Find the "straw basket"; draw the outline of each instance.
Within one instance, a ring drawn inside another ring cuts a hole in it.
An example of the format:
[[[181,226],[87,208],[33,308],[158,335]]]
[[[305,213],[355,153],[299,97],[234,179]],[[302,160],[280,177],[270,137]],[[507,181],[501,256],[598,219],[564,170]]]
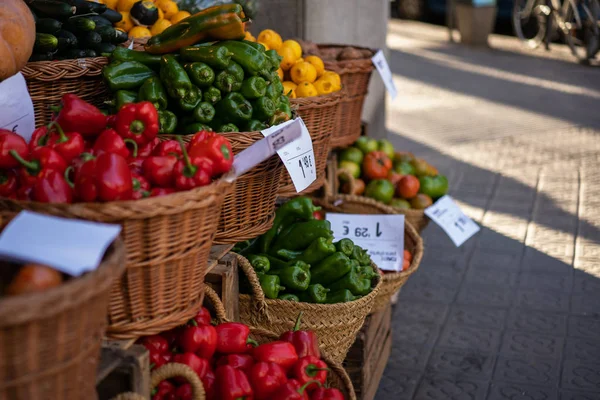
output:
[[[44,292],[0,298],[0,398],[20,400],[63,399],[92,399],[96,397],[95,383],[101,343],[106,327],[106,315],[111,285],[124,271],[124,243],[118,238],[108,249],[100,266],[95,270]]]
[[[284,167],[278,156],[274,155],[238,178],[234,184],[233,190],[225,196],[217,231],[214,241],[215,244],[229,244],[254,238],[266,232],[272,225],[275,209],[275,202],[278,192]],[[230,141],[234,154],[241,152],[264,137],[259,131],[251,132],[219,133]],[[160,135],[164,139],[174,139],[175,135]],[[186,142],[190,140],[193,135],[186,135],[181,138]]]
[[[329,304],[318,304],[271,299],[266,299],[263,292],[256,274],[249,262],[243,257],[238,255],[238,264],[250,283],[252,294],[241,294],[239,303],[240,317],[241,321],[249,325],[269,330],[279,334],[292,328],[294,324],[293,318],[303,311],[302,325],[305,329],[315,331],[319,339],[321,348],[331,357],[334,362],[341,363],[355,339],[364,322],[365,318],[370,312],[381,285],[381,278],[378,273],[374,281],[373,290],[367,295],[357,300],[345,303]]]
[[[122,278],[113,285],[110,297],[108,336],[117,339],[126,339],[161,332],[181,324],[195,314],[201,301],[205,270],[224,196],[233,186],[223,179],[206,186],[165,196],[137,200],[102,203],[51,204],[0,199],[0,210],[14,211],[29,210],[62,217],[121,224],[126,250],[126,271]]]
[[[280,198],[293,197],[300,194],[306,194],[314,192],[323,186],[325,182],[325,170],[327,161],[327,157],[331,149],[330,145],[330,141],[336,130],[336,120],[341,110],[340,103],[342,96],[340,92],[336,92],[331,94],[323,96],[304,98],[292,99],[291,102],[297,113],[302,119],[310,134],[314,151],[317,179],[310,186],[300,193],[297,193],[293,183],[287,171],[283,172],[281,187],[278,194]]]
[[[69,93],[75,94],[84,100],[98,106],[102,105],[108,95],[108,91],[102,80],[102,67],[108,63],[108,59],[104,57],[95,57],[70,60],[29,62],[21,71],[26,81],[34,108],[36,126],[48,124],[52,116],[52,112],[49,107],[57,105],[64,94]]]
[[[336,148],[345,147],[355,142],[361,134],[361,119],[363,106],[365,98],[368,92],[369,81],[374,67],[370,57],[366,58],[338,61],[325,61],[325,69],[335,71],[340,75],[345,95],[341,102],[341,112],[338,116],[337,123],[337,127],[331,140],[331,147]],[[349,46],[332,44],[318,44],[319,51],[338,51]],[[352,47],[369,52],[374,55],[375,51],[365,47],[352,46]]]

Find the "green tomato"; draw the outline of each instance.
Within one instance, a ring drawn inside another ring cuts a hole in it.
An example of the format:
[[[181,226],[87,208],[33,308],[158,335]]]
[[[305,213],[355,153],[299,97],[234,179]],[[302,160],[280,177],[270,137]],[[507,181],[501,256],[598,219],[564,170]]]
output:
[[[448,192],[448,181],[446,177],[442,175],[438,175],[433,177],[429,176],[423,176],[419,178],[420,186],[420,192],[429,196],[433,199],[440,198]]]
[[[402,175],[415,175],[415,169],[411,163],[407,162],[400,162],[396,164],[395,164],[393,168],[394,171]]]
[[[349,161],[360,165],[363,161],[364,155],[361,150],[355,147],[348,147],[341,151],[339,155],[339,161]]]
[[[378,141],[378,150],[384,152],[390,159],[394,159],[395,152],[394,148],[391,142],[385,139],[382,139]]]
[[[395,189],[394,185],[390,181],[383,179],[377,179],[370,182],[367,186],[365,192],[365,196],[369,197],[384,203],[387,204],[392,200],[394,195]]]
[[[410,203],[406,200],[405,199],[393,198],[389,204],[390,206],[403,209],[410,209],[411,207]]]
[[[373,151],[377,151],[378,149],[378,144],[376,140],[368,137],[366,136],[362,136],[355,142],[354,146],[361,150],[364,154],[366,154]]]
[[[361,169],[360,165],[350,161],[341,161],[338,166],[340,169],[344,169],[349,171],[354,178],[359,178],[361,173]],[[341,175],[340,180],[345,181],[344,175]]]

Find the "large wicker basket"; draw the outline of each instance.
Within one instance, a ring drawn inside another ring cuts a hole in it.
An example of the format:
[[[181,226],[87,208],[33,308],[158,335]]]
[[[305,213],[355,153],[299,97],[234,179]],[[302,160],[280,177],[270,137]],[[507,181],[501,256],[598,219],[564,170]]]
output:
[[[344,98],[341,101],[341,112],[338,116],[337,121],[337,127],[331,140],[331,147],[336,148],[345,147],[355,142],[361,134],[361,120],[364,101],[368,92],[369,83],[374,67],[370,57],[367,58],[339,61],[325,61],[325,69],[335,71],[340,75],[345,94]],[[333,44],[318,44],[319,51],[339,50],[348,46]],[[351,46],[352,47],[371,52],[373,56],[376,51],[365,47]]]
[[[104,260],[96,270],[66,282],[60,286],[40,293],[0,298],[0,399],[31,400],[54,399],[92,399],[96,397],[95,383],[101,343],[107,325],[106,316],[111,286],[124,270],[125,247],[121,239],[117,239],[106,252]]]
[[[287,171],[283,171],[282,183],[278,195],[284,198],[293,197],[302,194],[308,194],[317,190],[323,186],[325,182],[325,171],[328,155],[331,149],[330,144],[331,138],[334,134],[336,130],[336,120],[341,110],[340,103],[342,95],[339,91],[331,94],[317,97],[301,98],[291,100],[292,107],[296,110],[297,114],[301,117],[311,136],[315,158],[317,178],[311,185],[300,193],[297,193],[293,183]]]
[[[381,276],[377,274],[373,290],[367,295],[357,300],[348,303],[326,304],[318,304],[272,299],[266,299],[254,270],[248,261],[243,256],[238,256],[238,265],[249,281],[252,294],[240,294],[239,308],[241,321],[249,325],[265,329],[279,334],[292,328],[294,324],[294,317],[303,312],[302,320],[304,328],[316,332],[320,342],[320,346],[331,358],[334,362],[341,363],[355,340],[358,332],[361,328],[366,317],[370,312],[381,285]]]
[[[108,59],[104,56],[94,58],[85,58],[70,60],[29,62],[21,71],[26,81],[34,108],[36,126],[44,125],[50,122],[52,115],[50,107],[58,104],[64,94],[69,93],[75,94],[84,100],[98,106],[102,105],[108,96],[108,91],[102,80],[102,67],[108,63]]]
[[[120,280],[113,285],[110,297],[108,337],[124,339],[157,333],[179,325],[194,315],[201,300],[207,260],[217,226],[222,203],[226,193],[231,190],[232,184],[224,180],[220,180],[207,186],[166,196],[139,200],[104,203],[53,204],[0,199],[0,209],[7,211],[20,211],[24,209],[57,216],[121,224],[126,248],[126,272]]]

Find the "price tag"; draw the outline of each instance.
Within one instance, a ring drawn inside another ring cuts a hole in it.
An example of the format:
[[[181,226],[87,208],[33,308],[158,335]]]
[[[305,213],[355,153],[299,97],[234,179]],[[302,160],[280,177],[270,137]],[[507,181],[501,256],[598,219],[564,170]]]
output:
[[[457,247],[461,245],[481,229],[474,221],[464,214],[457,204],[453,200],[450,196],[446,195],[439,199],[436,203],[424,210],[425,214],[429,217],[444,230]]]
[[[0,128],[8,130],[16,133],[23,137],[28,143],[35,128],[35,116],[32,101],[27,88],[25,80],[21,73],[17,74],[1,82],[0,83]]]
[[[297,192],[300,192],[305,189],[316,180],[316,166],[314,152],[311,138],[307,128],[301,118],[297,118],[293,121],[298,121],[301,129],[301,134],[299,139],[290,144],[277,148],[277,152],[284,164],[291,178]],[[275,128],[279,128],[281,124],[263,131],[262,134],[269,138],[273,137],[277,134],[271,131]]]
[[[390,69],[384,54],[382,50],[380,50],[372,57],[372,61],[379,73],[387,90],[390,94],[393,100],[397,95],[397,90],[395,84],[393,80],[393,76]]]
[[[397,271],[401,271],[403,261],[404,239],[404,215],[367,215],[349,214],[327,213],[326,218],[331,224],[335,240],[339,240],[343,238],[349,238],[357,245],[367,250],[371,258],[381,270]]]

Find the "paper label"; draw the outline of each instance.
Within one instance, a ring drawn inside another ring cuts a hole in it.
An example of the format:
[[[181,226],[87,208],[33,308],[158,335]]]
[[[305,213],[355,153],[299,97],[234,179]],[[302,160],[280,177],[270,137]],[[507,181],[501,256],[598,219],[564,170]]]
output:
[[[299,139],[288,145],[278,148],[277,152],[285,166],[291,178],[297,192],[301,192],[316,180],[316,166],[314,152],[311,138],[307,128],[301,118],[297,118],[293,121],[298,121],[300,125],[301,135]],[[279,125],[262,131],[262,134],[270,138],[276,135],[274,128],[278,128],[282,125]]]
[[[119,234],[122,226],[87,221],[61,218],[23,211],[11,221],[0,235],[0,258],[14,262],[27,263],[40,263],[72,276],[79,276],[98,267],[106,250]]]
[[[393,100],[397,95],[397,90],[395,84],[393,80],[393,76],[389,67],[388,63],[382,50],[379,50],[372,58],[373,63],[380,75],[387,90],[390,94]]]
[[[35,116],[32,101],[28,91],[24,77],[21,73],[17,74],[1,82],[0,83],[0,128],[8,130],[16,133],[23,137],[28,143],[35,128]]]
[[[461,245],[481,229],[474,221],[464,214],[460,208],[449,195],[445,195],[429,207],[424,210],[425,214],[443,229],[457,247]]]
[[[232,173],[228,175],[228,179],[233,180],[267,159],[273,155],[279,150],[291,143],[297,140],[301,137],[301,123],[297,120],[292,120],[268,129],[271,130],[268,136],[252,145],[235,156],[232,168]]]
[[[331,228],[334,233],[335,240],[339,240],[343,238],[349,238],[357,245],[367,250],[373,262],[382,270],[395,271],[401,271],[403,262],[404,238],[404,215],[369,215],[326,213],[326,219],[331,222]]]

